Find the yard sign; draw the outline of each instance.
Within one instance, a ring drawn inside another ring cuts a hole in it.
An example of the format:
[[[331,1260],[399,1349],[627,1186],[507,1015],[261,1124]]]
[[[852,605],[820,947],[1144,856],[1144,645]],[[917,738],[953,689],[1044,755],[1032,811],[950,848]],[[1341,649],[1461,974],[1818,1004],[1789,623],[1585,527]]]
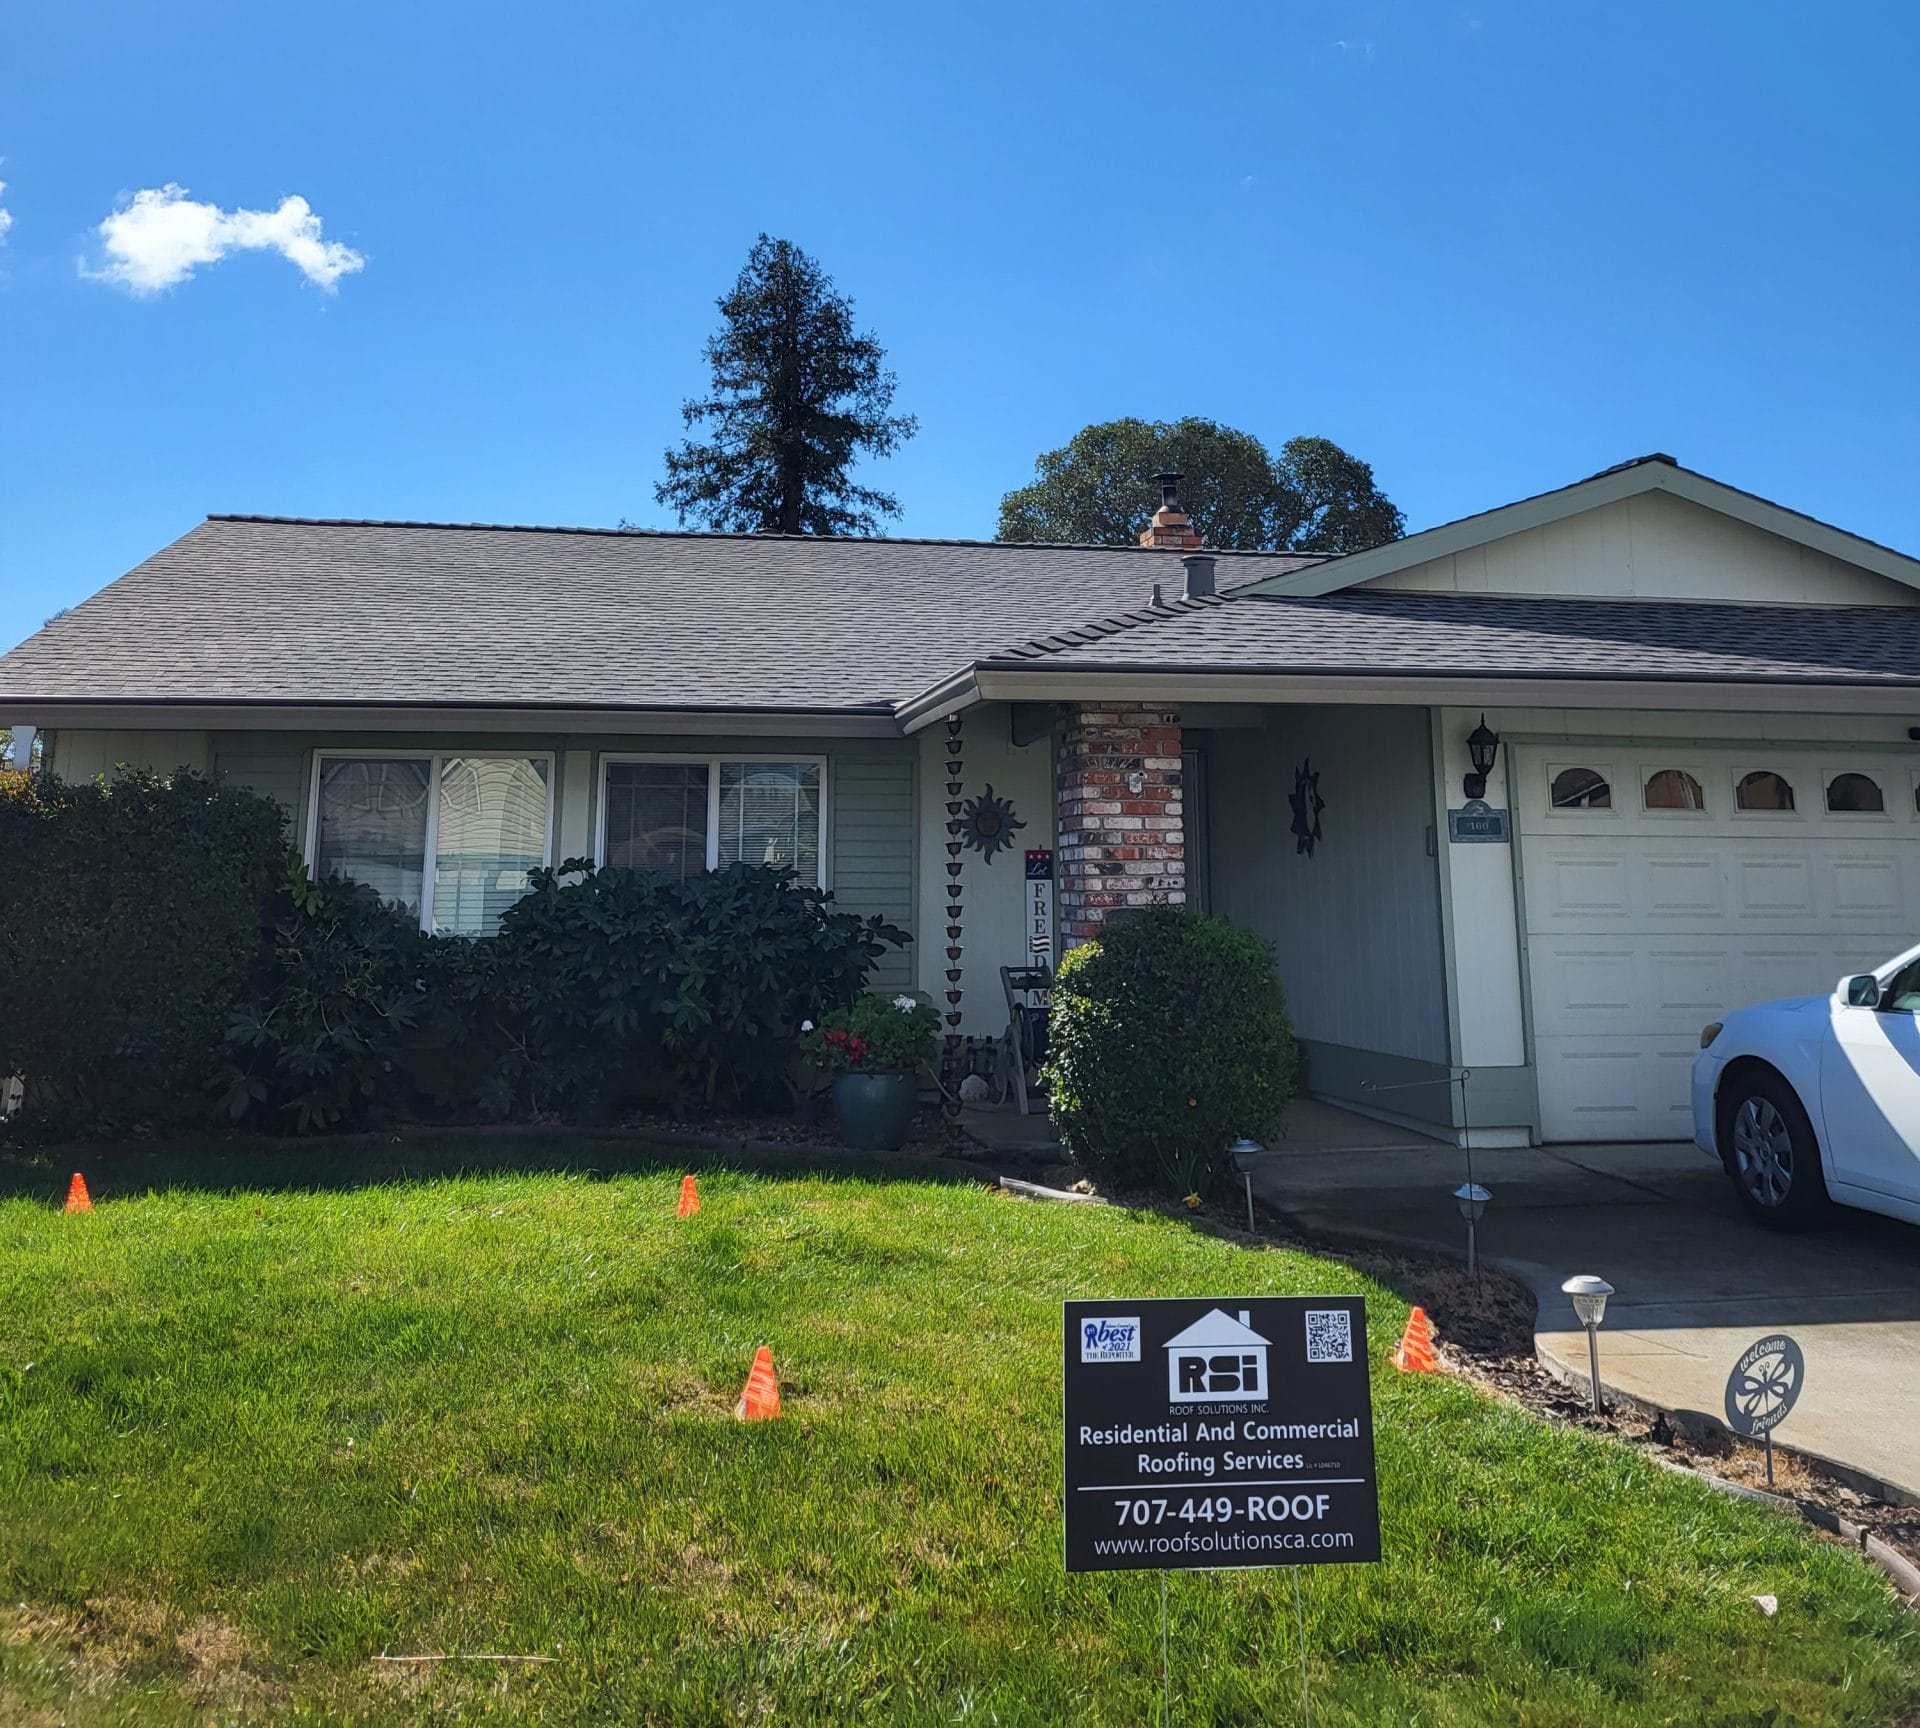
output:
[[[1345,1296],[1077,1301],[1064,1304],[1065,1548],[1068,1571],[1218,1569],[1376,1561],[1380,1544],[1363,1298]]]

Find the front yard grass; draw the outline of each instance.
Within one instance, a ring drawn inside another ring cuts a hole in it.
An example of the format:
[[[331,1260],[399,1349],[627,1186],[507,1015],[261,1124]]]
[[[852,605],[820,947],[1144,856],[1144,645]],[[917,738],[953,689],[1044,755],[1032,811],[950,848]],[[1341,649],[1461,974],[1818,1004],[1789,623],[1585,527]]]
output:
[[[1152,1575],[1065,1576],[1059,1528],[1059,1304],[1064,1297],[1362,1291],[1369,1301],[1386,1561],[1305,1575],[1316,1723],[1356,1725],[1891,1724],[1920,1700],[1920,1637],[1877,1573],[1768,1510],[1723,1499],[1605,1440],[1545,1426],[1447,1378],[1400,1376],[1386,1362],[1405,1307],[1332,1259],[1233,1246],[1163,1217],[1029,1203],[879,1165],[830,1175],[703,1169],[699,1215],[672,1216],[682,1163],[622,1146],[472,1141],[430,1155],[497,1166],[466,1175],[401,1175],[401,1150],[362,1142],[299,1153],[336,1185],[303,1189],[277,1155],[124,1160],[101,1171],[91,1217],[54,1211],[66,1171],[0,1164],[0,1372],[0,1722],[41,1724],[952,1722],[1145,1724],[1158,1711],[1158,1583]],[[1291,1581],[1277,1570],[1172,1578],[1176,1722],[1253,1724],[1298,1720]],[[745,1427],[730,1412],[759,1343],[773,1346],[786,1418]],[[549,1664],[379,1663],[380,1654],[535,1654]]]

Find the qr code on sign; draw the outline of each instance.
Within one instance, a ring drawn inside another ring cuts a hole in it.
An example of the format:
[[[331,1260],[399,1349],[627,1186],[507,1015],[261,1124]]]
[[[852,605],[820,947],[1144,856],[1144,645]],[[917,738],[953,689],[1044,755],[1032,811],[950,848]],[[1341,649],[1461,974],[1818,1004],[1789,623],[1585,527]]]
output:
[[[1347,1310],[1308,1310],[1305,1317],[1306,1329],[1307,1361],[1311,1363],[1352,1362],[1351,1316]]]

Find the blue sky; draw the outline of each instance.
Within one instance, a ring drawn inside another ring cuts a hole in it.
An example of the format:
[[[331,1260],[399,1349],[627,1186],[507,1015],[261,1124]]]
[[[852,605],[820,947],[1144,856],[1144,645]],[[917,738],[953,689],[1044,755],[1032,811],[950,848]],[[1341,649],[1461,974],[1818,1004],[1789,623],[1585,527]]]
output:
[[[579,523],[666,522],[651,494],[722,292],[762,228],[814,251],[885,343],[921,436],[874,475],[902,497],[904,534],[990,535],[999,496],[1084,423],[1120,415],[1217,417],[1268,439],[1324,433],[1371,461],[1414,528],[1515,498],[1651,449],[1905,549],[1920,551],[1920,109],[1909,93],[1920,15],[1903,5],[1384,3],[1140,6],[406,5],[123,5],[13,0],[0,67],[0,493],[0,647],[215,511]],[[357,254],[329,293],[275,249],[241,249],[145,296],[111,280],[99,225],[133,194],[175,184],[222,211],[275,211],[299,196],[324,226],[305,254],[323,277]]]

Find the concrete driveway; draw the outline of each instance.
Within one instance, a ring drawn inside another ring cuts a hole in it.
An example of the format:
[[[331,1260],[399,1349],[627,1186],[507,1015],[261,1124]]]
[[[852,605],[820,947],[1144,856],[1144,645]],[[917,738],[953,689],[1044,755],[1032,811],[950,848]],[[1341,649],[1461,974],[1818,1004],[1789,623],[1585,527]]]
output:
[[[1480,1252],[1533,1287],[1540,1303],[1535,1341],[1549,1366],[1586,1384],[1587,1343],[1559,1286],[1571,1273],[1597,1272],[1616,1287],[1601,1335],[1602,1385],[1664,1409],[1722,1417],[1725,1381],[1742,1348],[1770,1331],[1788,1331],[1801,1343],[1807,1364],[1806,1389],[1775,1441],[1920,1504],[1920,1228],[1847,1210],[1815,1236],[1783,1236],[1749,1223],[1717,1163],[1688,1145],[1627,1145],[1474,1152],[1472,1175],[1495,1195],[1480,1229]],[[1450,1191],[1467,1178],[1464,1152],[1302,1100],[1285,1139],[1251,1162],[1257,1194],[1308,1229],[1464,1252],[1464,1230]]]

